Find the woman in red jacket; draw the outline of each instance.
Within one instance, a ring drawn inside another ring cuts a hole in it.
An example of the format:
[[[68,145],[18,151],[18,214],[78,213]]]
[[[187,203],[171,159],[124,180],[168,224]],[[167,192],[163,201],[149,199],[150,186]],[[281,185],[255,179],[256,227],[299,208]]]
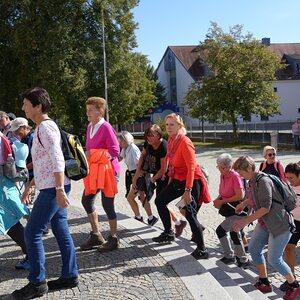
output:
[[[167,158],[169,170],[168,174],[170,178],[169,184],[157,197],[155,201],[161,219],[164,227],[164,231],[160,236],[153,238],[153,241],[160,243],[173,241],[175,237],[174,232],[171,228],[171,220],[167,205],[178,197],[182,197],[183,204],[182,207],[186,218],[190,225],[197,247],[192,256],[197,259],[207,259],[209,254],[204,244],[203,234],[201,225],[197,219],[197,214],[203,201],[208,202],[210,197],[204,176],[199,166],[196,162],[194,146],[192,142],[186,135],[186,129],[180,116],[174,113],[166,116],[165,120],[166,124],[166,130],[169,136],[168,141],[168,145]]]

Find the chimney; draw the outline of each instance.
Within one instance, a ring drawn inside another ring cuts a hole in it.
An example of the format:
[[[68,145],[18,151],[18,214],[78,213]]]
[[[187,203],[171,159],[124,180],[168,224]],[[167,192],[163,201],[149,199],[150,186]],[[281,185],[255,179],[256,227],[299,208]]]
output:
[[[263,40],[261,41],[263,45],[268,46],[270,46],[270,38],[265,38],[267,37],[261,39]]]

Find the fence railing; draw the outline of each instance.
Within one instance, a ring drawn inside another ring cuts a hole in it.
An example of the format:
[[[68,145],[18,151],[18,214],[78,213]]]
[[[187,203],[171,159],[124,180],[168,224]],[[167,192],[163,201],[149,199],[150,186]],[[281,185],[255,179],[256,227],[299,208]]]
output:
[[[281,132],[291,132],[291,127],[294,121],[290,120],[285,121],[269,122],[270,121],[260,122],[244,122],[238,124],[238,130],[241,132],[270,132],[274,131]],[[138,122],[133,124],[121,125],[119,129],[128,131],[132,133],[137,133],[144,132],[152,123],[149,121],[145,122]],[[216,123],[212,124],[204,124],[204,131],[211,131],[215,132],[219,131],[232,132],[233,128],[232,129],[232,124],[221,124]],[[191,124],[187,124],[188,128],[187,127],[188,132],[197,132],[202,131],[202,126],[196,126]]]

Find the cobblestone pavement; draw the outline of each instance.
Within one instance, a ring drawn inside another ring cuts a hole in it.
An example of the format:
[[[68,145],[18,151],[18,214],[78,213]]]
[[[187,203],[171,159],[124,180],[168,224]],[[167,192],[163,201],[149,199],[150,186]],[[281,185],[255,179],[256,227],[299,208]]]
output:
[[[146,299],[193,299],[193,298],[171,266],[153,249],[134,234],[128,230],[119,226],[119,235],[121,243],[120,249],[110,253],[102,254],[95,250],[83,252],[77,249],[79,245],[86,237],[86,232],[89,232],[89,227],[86,223],[86,218],[81,208],[70,208],[70,228],[77,250],[77,258],[80,275],[80,285],[76,288],[54,292],[50,292],[41,299]],[[22,257],[19,250],[9,237],[0,237],[0,298],[5,299],[10,292],[27,284],[27,271],[15,270],[14,266]],[[46,261],[47,279],[53,279],[59,277],[61,264],[59,251],[54,236],[45,237]],[[103,228],[106,234],[107,227],[104,223]]]
[[[86,252],[77,251],[81,282],[78,288],[48,294],[44,299],[160,299],[194,299],[174,271],[159,254],[142,240],[126,229],[119,226],[119,232],[121,243],[121,249],[104,255],[96,251]],[[26,282],[26,271],[15,271],[13,266],[21,258],[19,250],[8,237],[0,237],[0,295],[7,294],[13,289],[23,286]],[[258,162],[262,161],[261,151],[229,149],[209,149],[199,148],[197,152],[197,160],[208,169],[210,178],[209,187],[213,198],[218,195],[219,173],[216,167],[216,159],[221,153],[228,152],[235,158],[243,155],[250,155]],[[70,210],[70,228],[77,247],[85,238],[90,229],[85,214],[81,207],[80,201],[83,189],[82,182],[73,182],[72,186],[71,201],[73,206]],[[217,212],[211,204],[207,204],[200,208],[199,219],[206,228],[204,234],[206,245],[210,252],[221,258],[222,252],[215,231],[223,219]],[[59,254],[54,237],[45,238],[46,245],[47,269],[49,279],[59,276]],[[125,195],[124,178],[125,166],[122,162],[122,172],[118,186],[119,192],[115,200],[117,212],[129,216],[134,216],[124,196]],[[300,154],[292,151],[279,153],[279,158],[285,165],[290,162],[300,161]],[[103,230],[107,231],[106,219],[99,199],[97,206]],[[269,273],[273,284],[279,286],[282,280],[280,275],[269,268]],[[182,238],[190,239],[191,233],[187,225],[183,233]],[[156,207],[152,201],[153,214],[157,215]],[[253,226],[246,229],[251,237]],[[162,229],[162,224],[160,220],[155,226]],[[296,265],[296,276],[300,278],[299,269]],[[296,263],[300,261],[299,251],[297,251]],[[141,213],[147,220],[145,212],[140,206]],[[175,200],[169,205],[177,210],[174,206]],[[192,242],[190,247],[195,247]],[[255,271],[254,266],[250,269]]]
[[[262,151],[252,150],[228,149],[197,148],[197,161],[207,169],[209,174],[209,187],[212,197],[214,198],[218,195],[219,177],[219,172],[216,168],[216,160],[219,155],[223,153],[230,153],[233,157],[235,159],[243,155],[249,155],[253,157],[258,165],[263,160],[262,155]],[[200,221],[205,227],[204,236],[206,245],[210,252],[221,258],[222,256],[222,250],[220,246],[219,241],[216,235],[215,230],[222,221],[223,217],[219,215],[211,203],[203,205],[199,212],[198,217]],[[118,186],[119,192],[116,198],[116,211],[129,216],[133,216],[131,209],[125,198],[124,173],[126,168],[124,163],[121,163],[122,170]],[[278,159],[285,165],[291,162],[296,162],[300,160],[300,153],[293,151],[284,151],[278,153]],[[268,265],[268,272],[273,284],[278,287],[284,280],[281,275],[276,272]],[[82,191],[82,187],[78,184],[72,188],[72,196],[75,205],[80,205],[80,198]],[[182,238],[191,239],[191,232],[188,225],[182,234]],[[255,226],[250,226],[245,229],[246,233],[251,237],[251,233]],[[300,251],[297,250],[296,255],[296,265],[300,262]],[[140,205],[140,211],[145,220],[147,219],[146,214],[142,207]],[[154,215],[158,215],[152,198],[152,207]],[[300,269],[296,266],[295,273],[298,278],[300,278]],[[175,206],[176,200],[168,205],[178,211]],[[162,229],[163,227],[160,220],[155,226]],[[256,268],[252,265],[250,269],[256,273]],[[98,207],[101,212],[100,200]],[[191,247],[195,247],[193,243],[191,243]]]

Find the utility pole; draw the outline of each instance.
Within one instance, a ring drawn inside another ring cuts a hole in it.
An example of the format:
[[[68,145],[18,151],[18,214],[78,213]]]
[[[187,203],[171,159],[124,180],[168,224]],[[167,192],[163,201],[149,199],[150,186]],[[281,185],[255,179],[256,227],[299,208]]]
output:
[[[104,13],[104,9],[103,6],[101,10],[102,18],[102,38],[103,56],[103,60],[104,76],[104,80],[105,98],[107,107],[106,108],[106,121],[109,122],[109,110],[108,101],[107,84],[107,73],[106,58],[106,54],[105,37],[105,30]]]

